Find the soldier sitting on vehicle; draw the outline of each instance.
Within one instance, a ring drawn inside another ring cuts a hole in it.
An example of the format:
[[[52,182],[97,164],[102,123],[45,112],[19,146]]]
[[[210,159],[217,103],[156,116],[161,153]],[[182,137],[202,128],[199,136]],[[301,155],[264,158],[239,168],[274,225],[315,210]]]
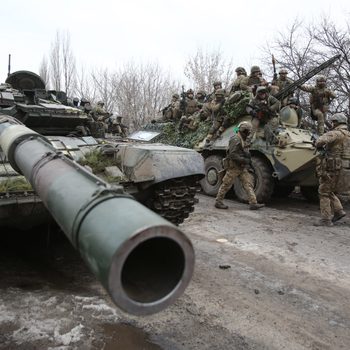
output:
[[[258,204],[253,188],[251,177],[248,170],[251,166],[251,156],[249,152],[249,144],[247,141],[252,130],[252,126],[250,122],[240,122],[238,133],[233,135],[230,139],[226,157],[223,162],[226,172],[216,198],[215,207],[219,209],[226,209],[229,207],[223,203],[224,198],[226,194],[230,189],[234,183],[237,177],[239,178],[248,198],[249,209],[254,210],[260,209],[265,204]]]
[[[268,84],[266,80],[262,77],[262,74],[259,66],[252,66],[250,75],[242,79],[239,86],[240,90],[249,91],[254,95],[255,95],[257,87],[262,86],[267,86]]]
[[[230,94],[241,90],[241,84],[244,78],[248,76],[247,75],[246,70],[242,67],[238,67],[235,69],[236,75],[237,75],[235,80],[234,81],[230,90]]]
[[[183,108],[184,114],[181,118],[180,120],[179,127],[178,125],[179,130],[182,130],[184,126],[188,124],[193,120],[192,116],[198,111],[201,109],[202,105],[198,103],[198,102],[194,97],[194,93],[192,89],[190,89],[186,91],[186,95]]]
[[[202,110],[202,117],[212,121],[212,125],[206,138],[206,146],[210,145],[216,138],[220,137],[225,130],[228,126],[228,120],[227,115],[223,107],[225,102],[225,89],[219,89],[215,91],[215,99],[209,103],[205,104]]]
[[[162,114],[162,121],[164,122],[175,121],[181,118],[180,99],[180,98],[179,94],[173,94],[172,97],[170,104],[161,110]]]
[[[313,119],[317,120],[317,130],[319,135],[323,134],[325,130],[326,115],[328,111],[330,102],[336,97],[335,93],[331,90],[326,87],[326,79],[324,75],[319,75],[316,79],[316,85],[314,86],[304,85],[300,86],[300,89],[307,92],[310,92],[310,101],[312,117]]]
[[[206,101],[206,102],[210,102],[214,100],[215,98],[215,93],[218,89],[222,89],[222,82],[220,81],[215,81],[213,84],[213,88],[214,88],[213,92],[208,95],[207,94]],[[224,89],[225,95],[226,93]]]
[[[335,193],[340,193],[350,191],[350,133],[347,129],[348,119],[343,113],[336,113],[330,118],[333,125],[332,130],[319,137],[315,144],[316,149],[321,150],[321,158],[316,169],[319,180],[319,186],[318,190],[320,201],[321,220],[313,225],[317,226],[332,226],[334,222],[339,220],[346,215],[341,203]]]
[[[277,129],[279,124],[277,112],[279,111],[280,107],[280,102],[274,97],[268,94],[267,88],[263,86],[257,87],[256,96],[249,103],[246,109],[247,113],[252,116],[252,124],[253,126],[252,137],[254,136],[259,126],[264,126],[264,134],[265,138],[268,143],[272,143],[273,136],[272,132]]]
[[[199,104],[203,106],[203,105],[206,101],[206,97],[207,95],[205,91],[204,90],[200,90],[196,93],[195,98]]]
[[[288,73],[287,69],[281,68],[279,72],[279,76],[277,79],[273,79],[271,83],[272,84],[271,88],[271,92],[273,96],[274,95],[278,92],[289,86],[294,81],[287,77]],[[285,107],[288,103],[288,99],[293,96],[291,95],[285,97],[281,103],[281,107]]]
[[[115,119],[111,120],[109,128],[109,132],[113,133],[112,134],[112,135],[117,136],[123,137],[123,138],[127,136],[127,133],[128,127],[122,123],[122,116],[117,116]]]

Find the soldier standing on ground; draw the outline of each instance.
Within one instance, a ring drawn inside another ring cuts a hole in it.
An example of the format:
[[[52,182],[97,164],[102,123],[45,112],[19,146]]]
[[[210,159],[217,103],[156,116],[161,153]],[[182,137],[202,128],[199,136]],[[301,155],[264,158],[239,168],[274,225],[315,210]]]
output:
[[[310,101],[311,111],[313,118],[317,120],[317,130],[319,135],[324,134],[325,129],[324,127],[326,119],[326,115],[328,111],[330,102],[336,97],[335,93],[330,89],[326,88],[326,79],[324,75],[319,75],[316,79],[316,85],[314,86],[304,85],[300,86],[300,90],[311,93],[310,96]]]
[[[230,139],[226,157],[224,160],[224,167],[226,172],[216,198],[215,207],[219,209],[226,209],[229,207],[223,203],[224,198],[226,194],[230,189],[238,176],[248,197],[249,209],[254,210],[260,209],[265,204],[258,204],[256,198],[251,181],[251,177],[248,170],[251,165],[251,157],[249,151],[249,143],[246,142],[252,129],[252,126],[250,122],[240,122],[238,133],[233,135]]]
[[[347,117],[342,113],[337,113],[332,116],[331,120],[333,125],[333,129],[323,135],[316,141],[315,146],[318,150],[325,147],[325,156],[321,158],[321,161],[316,170],[319,178],[319,187],[318,189],[320,201],[321,220],[313,225],[317,226],[332,226],[334,222],[339,220],[346,215],[341,203],[335,193],[342,183],[349,187],[349,178],[344,178],[346,173],[341,170],[345,169],[349,177],[350,177],[350,133],[347,128]],[[346,190],[349,188],[342,188],[341,190]]]

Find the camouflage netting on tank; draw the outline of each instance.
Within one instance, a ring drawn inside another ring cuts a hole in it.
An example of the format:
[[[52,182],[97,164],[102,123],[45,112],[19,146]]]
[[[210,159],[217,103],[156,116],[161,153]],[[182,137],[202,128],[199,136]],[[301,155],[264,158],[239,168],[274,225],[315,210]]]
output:
[[[196,130],[193,131],[188,129],[185,129],[180,132],[178,128],[180,122],[173,123],[170,122],[166,123],[161,123],[147,124],[144,129],[151,131],[157,131],[162,133],[154,139],[153,142],[168,144],[180,147],[193,148],[197,144],[206,138],[207,135],[211,126],[211,122],[201,122]]]
[[[105,168],[111,166],[115,165],[114,157],[110,157],[102,153],[101,149],[96,149],[86,154],[85,155],[79,162],[82,166],[89,166],[92,170],[94,174],[98,174],[104,172]]]
[[[251,94],[249,92],[245,91],[241,91],[240,93],[241,95],[237,101],[231,101],[233,102],[228,101],[225,103],[224,108],[226,112],[229,117],[230,123],[233,124],[236,122],[237,118],[247,114],[246,109],[247,106],[251,98]]]
[[[26,179],[17,177],[19,178],[11,178],[0,182],[0,193],[6,193],[16,191],[24,192],[27,191],[31,191],[33,190],[30,184]]]

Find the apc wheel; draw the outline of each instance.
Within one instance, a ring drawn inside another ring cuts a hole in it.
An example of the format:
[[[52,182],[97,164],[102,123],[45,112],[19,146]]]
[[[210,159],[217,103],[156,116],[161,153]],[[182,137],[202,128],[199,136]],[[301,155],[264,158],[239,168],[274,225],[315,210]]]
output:
[[[252,162],[255,174],[251,173],[251,180],[253,184],[257,200],[260,203],[266,203],[270,201],[274,188],[275,184],[272,175],[272,171],[269,165],[265,160],[258,157],[252,157]],[[239,201],[246,203],[248,201],[246,193],[243,188],[241,183],[239,179],[237,179],[234,184],[234,190],[235,194]]]
[[[205,176],[200,182],[202,188],[204,193],[211,196],[216,196],[218,192],[220,186],[222,182],[222,173],[219,172],[223,170],[222,161],[223,157],[219,155],[211,155],[205,159]]]
[[[318,191],[318,187],[312,186],[301,186],[300,189],[300,191],[305,198],[306,199],[310,202],[313,203],[318,203],[319,201]]]

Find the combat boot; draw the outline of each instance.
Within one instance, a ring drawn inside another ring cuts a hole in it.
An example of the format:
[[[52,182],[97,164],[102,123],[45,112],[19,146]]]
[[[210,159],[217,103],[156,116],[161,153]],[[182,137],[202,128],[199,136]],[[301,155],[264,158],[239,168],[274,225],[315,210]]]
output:
[[[265,206],[265,204],[253,203],[251,204],[249,204],[249,209],[252,210],[257,210]]]
[[[346,215],[346,212],[343,210],[338,210],[340,211],[335,212],[333,217],[332,220],[333,223],[341,219],[342,218]]]
[[[314,223],[313,226],[319,227],[324,226],[329,227],[333,226],[333,224],[331,220],[325,219],[320,219],[319,221]]]
[[[226,205],[221,201],[216,201],[215,203],[215,207],[219,209],[228,209],[228,206]]]

